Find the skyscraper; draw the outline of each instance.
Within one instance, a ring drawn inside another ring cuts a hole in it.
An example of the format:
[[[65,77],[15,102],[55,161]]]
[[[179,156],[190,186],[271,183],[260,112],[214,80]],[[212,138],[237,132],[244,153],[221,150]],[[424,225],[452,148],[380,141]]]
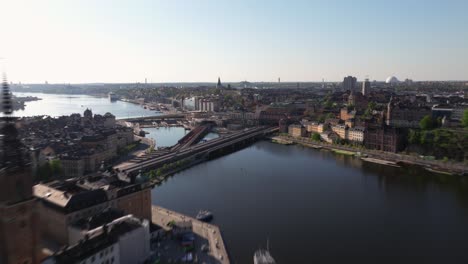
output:
[[[365,97],[370,91],[371,85],[369,79],[366,78],[364,82],[362,84],[362,93]]]
[[[3,113],[1,135],[2,135],[0,151],[0,258],[0,263],[39,263],[38,258],[39,232],[38,217],[35,208],[37,204],[32,194],[33,178],[28,161],[28,158],[25,154],[24,147],[18,138],[18,132],[15,125],[15,119],[11,117],[12,111],[12,106],[11,95],[8,84],[4,75],[2,89]]]
[[[345,91],[352,91],[350,92],[354,93],[356,88],[357,78],[352,76],[348,76],[344,78],[343,83],[343,87]]]

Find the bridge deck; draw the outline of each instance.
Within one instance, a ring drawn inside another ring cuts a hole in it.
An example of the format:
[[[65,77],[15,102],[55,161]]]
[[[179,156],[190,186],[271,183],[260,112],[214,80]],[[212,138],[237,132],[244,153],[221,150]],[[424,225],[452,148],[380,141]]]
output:
[[[150,157],[145,159],[136,159],[134,164],[131,163],[121,164],[115,167],[113,167],[128,174],[137,173],[140,169],[145,170],[152,169],[164,164],[184,159],[194,155],[201,154],[214,151],[246,140],[252,138],[265,135],[265,134],[273,132],[277,130],[277,128],[265,127],[258,127],[249,129],[226,136],[215,139],[184,149],[161,154],[157,153]]]

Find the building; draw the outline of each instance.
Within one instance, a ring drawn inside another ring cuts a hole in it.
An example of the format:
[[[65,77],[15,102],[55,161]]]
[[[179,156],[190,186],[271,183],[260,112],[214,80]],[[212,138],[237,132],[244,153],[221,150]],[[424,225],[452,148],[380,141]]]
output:
[[[305,129],[302,125],[298,125],[292,124],[294,125],[289,125],[288,129],[288,133],[290,136],[297,137],[304,137],[305,135],[306,130]]]
[[[72,246],[64,248],[48,258],[43,262],[44,264],[93,263],[117,264],[120,263],[145,263],[150,255],[150,239],[149,222],[145,219],[141,220],[130,215],[126,215],[116,219],[110,219],[110,222],[104,222],[99,226],[92,225],[92,229],[87,225],[75,225],[71,227],[72,234],[76,235],[75,239],[78,240]]]
[[[336,133],[339,137],[341,139],[347,139],[348,137],[348,127],[346,125],[342,125],[338,124],[339,125],[333,125],[331,126],[331,130]]]
[[[357,78],[352,76],[346,76],[343,81],[343,85],[344,91],[348,91],[355,92],[357,85]]]
[[[366,78],[364,82],[362,84],[362,92],[361,90],[362,95],[367,96],[370,91],[371,87],[371,83],[370,83],[369,79]]]
[[[350,94],[348,97],[348,106],[352,106],[359,111],[362,111],[367,108],[368,104],[368,102],[367,98],[360,93],[350,93]]]
[[[337,142],[337,141],[339,138],[338,134],[332,131],[326,131],[322,133],[320,133],[320,139],[328,143],[332,143]]]
[[[54,181],[42,184],[38,184],[33,187],[35,196],[41,201],[41,206],[39,211],[40,217],[40,225],[44,239],[52,241],[60,245],[68,244],[69,239],[67,229],[69,225],[79,219],[91,216],[109,207],[121,210],[127,214],[131,214],[138,218],[151,219],[151,191],[149,183],[145,182],[140,175],[127,181],[120,179],[115,175],[94,174],[89,176],[84,176],[63,181]]]
[[[347,139],[352,142],[361,144],[364,142],[365,134],[365,128],[363,127],[354,127],[348,129],[348,137]]]
[[[387,106],[386,121],[386,125],[398,128],[418,128],[420,120],[427,115],[431,115],[432,113],[430,108],[425,106],[416,105],[412,105],[408,103],[400,102],[394,103],[392,98]]]
[[[37,202],[32,193],[33,177],[28,157],[25,153],[24,147],[18,138],[18,132],[16,128],[14,118],[10,117],[12,111],[11,94],[5,77],[2,84],[3,106],[2,128],[0,132],[2,135],[0,145],[0,236],[0,263],[4,264],[31,263],[29,264],[39,263],[40,254],[39,249],[39,226],[38,221],[39,217],[36,210]]]
[[[290,124],[290,120],[286,118],[284,118],[279,121],[279,132],[282,133],[288,133],[289,126]]]
[[[208,97],[210,98],[204,98],[196,97],[194,102],[195,104],[195,110],[199,111],[214,112],[218,112],[220,107],[219,99],[218,98],[214,98]]]
[[[396,128],[386,127],[381,128],[370,129],[366,131],[365,136],[364,143],[366,148],[379,150],[391,152],[397,152],[401,150],[402,146],[402,141]]]
[[[340,118],[342,121],[346,121],[350,119],[355,118],[356,114],[356,111],[354,110],[350,110],[346,107],[344,107],[340,109]]]
[[[320,133],[324,132],[325,128],[324,124],[316,122],[307,122],[306,124],[306,128],[307,132],[312,133]]]

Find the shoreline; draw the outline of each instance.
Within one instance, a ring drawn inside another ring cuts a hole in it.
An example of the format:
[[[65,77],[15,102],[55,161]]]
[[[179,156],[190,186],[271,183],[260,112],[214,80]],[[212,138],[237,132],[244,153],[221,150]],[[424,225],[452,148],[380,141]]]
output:
[[[299,144],[303,146],[318,149],[325,149],[340,154],[361,157],[361,160],[378,164],[395,167],[401,167],[401,165],[416,165],[430,172],[437,173],[466,176],[468,169],[463,164],[454,164],[440,163],[440,161],[431,161],[425,160],[404,154],[381,152],[375,150],[359,149],[333,144],[326,144],[322,142],[314,142],[310,141],[306,138],[301,139],[287,136],[275,136],[278,138]],[[362,155],[365,155],[364,160]]]

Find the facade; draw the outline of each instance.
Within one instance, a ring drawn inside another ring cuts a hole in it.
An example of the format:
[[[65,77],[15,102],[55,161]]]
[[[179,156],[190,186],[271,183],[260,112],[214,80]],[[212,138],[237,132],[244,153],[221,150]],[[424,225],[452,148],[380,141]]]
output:
[[[357,78],[352,76],[346,76],[343,81],[343,85],[344,91],[349,91],[354,92],[356,90],[357,84]]]
[[[363,127],[355,127],[353,128],[349,128],[348,131],[348,138],[347,138],[349,141],[362,144],[364,142],[365,134],[365,128]]]
[[[194,103],[195,105],[195,110],[199,111],[214,112],[218,112],[220,107],[219,99],[217,98],[213,98],[209,97],[207,98],[195,97]]]
[[[421,106],[414,106],[403,104],[398,103],[394,104],[391,100],[387,107],[386,120],[386,124],[393,127],[400,128],[418,128],[420,120],[427,115],[431,116],[431,109],[427,107]]]
[[[339,137],[341,139],[347,139],[348,137],[348,129],[346,125],[332,125],[331,128],[332,131],[336,133]]]
[[[294,137],[301,137],[305,136],[305,132],[306,132],[305,128],[301,125],[289,125],[288,130],[288,134]]]
[[[343,107],[345,108],[340,109],[340,119],[344,121],[346,121],[352,118],[355,118],[356,114],[356,111],[354,110],[349,111],[347,107]]]
[[[320,133],[324,132],[325,128],[324,124],[316,122],[308,122],[306,126],[306,128],[307,132],[312,133]]]
[[[397,129],[385,127],[386,128],[382,128],[370,129],[365,133],[365,138],[364,142],[366,148],[379,150],[391,152],[398,152],[401,148],[401,141],[398,134]]]
[[[41,231],[45,239],[56,242],[60,245],[67,244],[69,240],[67,227],[76,220],[96,214],[109,207],[118,209],[143,219],[151,219],[151,195],[149,183],[142,183],[128,182],[120,179],[116,176],[97,175],[85,176],[64,181],[55,181],[44,184],[39,184],[34,186],[34,196],[38,198],[41,202],[41,206],[39,210]]]
[[[371,86],[369,79],[365,79],[365,80],[362,84],[362,92],[361,90],[362,95],[366,96],[370,92]]]

